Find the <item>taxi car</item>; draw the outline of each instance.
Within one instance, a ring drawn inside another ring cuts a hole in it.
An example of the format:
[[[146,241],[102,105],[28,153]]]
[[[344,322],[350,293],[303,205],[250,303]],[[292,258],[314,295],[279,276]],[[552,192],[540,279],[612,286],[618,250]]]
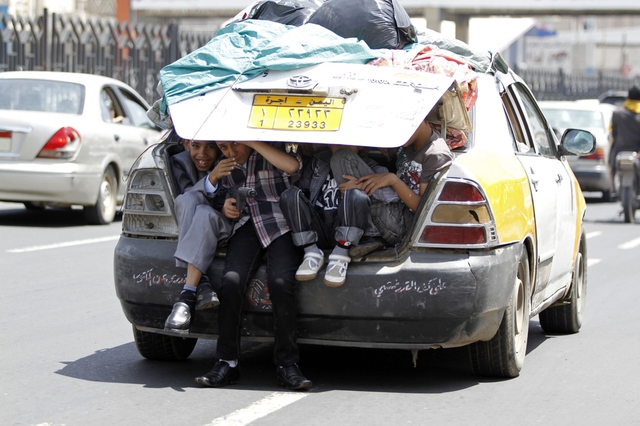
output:
[[[242,140],[281,141],[292,149],[330,143],[367,146],[382,160],[405,142],[424,118],[446,135],[455,161],[431,181],[406,236],[396,245],[351,261],[346,282],[340,289],[324,286],[321,277],[298,286],[298,343],[412,350],[467,347],[476,374],[499,377],[518,377],[524,363],[530,319],[539,314],[542,327],[552,333],[575,333],[581,328],[586,292],[587,247],[583,227],[585,200],[565,156],[582,155],[594,151],[595,138],[587,131],[568,129],[559,142],[526,85],[499,56],[481,52],[453,53],[451,41],[438,36],[397,54],[413,54],[441,46],[441,52],[474,72],[473,85],[437,71],[409,69],[392,65],[403,61],[387,60],[387,66],[321,59],[310,65],[309,53],[295,70],[279,66],[253,73],[250,78],[230,77],[225,87],[201,92],[168,105],[174,128],[141,156],[132,169],[124,205],[123,228],[114,256],[115,288],[126,318],[132,323],[137,349],[145,358],[181,360],[189,356],[197,340],[217,337],[217,310],[197,311],[187,336],[164,330],[164,323],[185,281],[185,270],[176,268],[173,256],[178,234],[173,205],[177,189],[168,165],[170,157],[181,150],[180,138],[207,140]],[[272,338],[273,322],[264,265],[252,280],[247,291],[241,333],[243,340]],[[219,283],[226,252],[221,249],[207,273],[212,283]]]

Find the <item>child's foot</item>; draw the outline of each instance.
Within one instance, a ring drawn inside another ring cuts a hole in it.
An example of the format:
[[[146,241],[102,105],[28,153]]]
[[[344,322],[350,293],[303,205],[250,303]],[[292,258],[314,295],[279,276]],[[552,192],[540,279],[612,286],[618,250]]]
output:
[[[299,281],[307,281],[312,280],[316,278],[317,274],[324,264],[324,253],[308,252],[304,255],[303,261],[296,273],[295,278]]]
[[[182,301],[179,301],[174,304],[173,309],[171,313],[165,322],[165,330],[172,331],[176,331],[185,332],[189,329],[192,315],[191,311],[191,307],[186,303]]]
[[[202,310],[212,308],[219,305],[220,303],[216,293],[214,292],[210,283],[208,282],[202,282],[198,285],[197,294],[197,301],[195,307],[196,310]]]
[[[324,283],[329,287],[338,287],[343,285],[346,279],[346,276],[348,265],[351,259],[349,256],[340,255],[336,254],[331,254],[329,257],[329,262],[325,272]]]

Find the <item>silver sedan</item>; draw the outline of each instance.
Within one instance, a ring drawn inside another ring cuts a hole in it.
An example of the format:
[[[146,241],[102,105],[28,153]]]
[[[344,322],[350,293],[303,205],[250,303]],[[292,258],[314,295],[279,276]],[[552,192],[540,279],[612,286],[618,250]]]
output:
[[[122,202],[124,191],[123,179],[140,153],[149,145],[157,141],[160,130],[145,116],[149,104],[129,86],[115,79],[87,74],[56,72],[17,71],[0,73],[0,201],[22,202],[29,209],[41,209],[47,207],[69,207],[75,205],[83,206],[88,224],[106,224],[114,221],[117,205]]]

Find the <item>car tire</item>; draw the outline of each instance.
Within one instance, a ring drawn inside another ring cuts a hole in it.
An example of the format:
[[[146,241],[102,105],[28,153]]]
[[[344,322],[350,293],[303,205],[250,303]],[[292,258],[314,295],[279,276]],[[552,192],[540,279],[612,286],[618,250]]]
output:
[[[97,225],[102,225],[112,223],[115,217],[116,211],[117,195],[118,187],[116,175],[112,167],[108,167],[103,175],[98,194],[98,198],[96,204],[92,206],[85,206],[84,209],[85,218],[88,224]]]
[[[161,334],[142,331],[137,329],[133,325],[133,333],[136,347],[141,356],[151,360],[174,361],[182,361],[187,359],[194,349],[197,342],[197,338],[186,338],[170,336]]]
[[[635,214],[637,203],[637,195],[635,190],[631,187],[623,187],[622,190],[622,196],[621,201],[623,209],[625,223],[635,223]]]
[[[23,204],[27,210],[32,211],[41,211],[45,210],[45,206],[40,204],[38,204],[31,202],[24,202]]]
[[[587,286],[586,245],[586,240],[583,234],[580,244],[580,247],[577,255],[568,298],[562,300],[560,305],[547,308],[539,314],[540,324],[544,331],[548,333],[569,334],[576,333],[580,330],[583,319],[583,313],[586,301]]]
[[[522,369],[526,353],[529,329],[529,323],[531,308],[531,300],[530,269],[527,251],[523,250],[518,266],[516,277],[508,305],[499,328],[495,336],[490,341],[480,341],[469,345],[469,353],[471,365],[475,375],[508,378],[517,377]]]

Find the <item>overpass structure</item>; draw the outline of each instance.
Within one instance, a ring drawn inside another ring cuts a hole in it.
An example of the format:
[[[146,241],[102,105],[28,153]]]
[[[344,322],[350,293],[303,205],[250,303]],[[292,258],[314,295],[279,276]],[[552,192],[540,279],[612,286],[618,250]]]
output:
[[[398,0],[412,18],[425,18],[428,28],[438,31],[443,20],[456,22],[456,39],[469,42],[469,19],[473,17],[502,16],[518,17],[544,15],[564,15],[568,16],[585,15],[603,16],[608,15],[640,15],[640,1],[636,0],[516,0]],[[232,18],[243,9],[252,4],[254,0],[129,0],[131,11],[149,16],[202,17],[203,15],[214,16],[224,19]]]

